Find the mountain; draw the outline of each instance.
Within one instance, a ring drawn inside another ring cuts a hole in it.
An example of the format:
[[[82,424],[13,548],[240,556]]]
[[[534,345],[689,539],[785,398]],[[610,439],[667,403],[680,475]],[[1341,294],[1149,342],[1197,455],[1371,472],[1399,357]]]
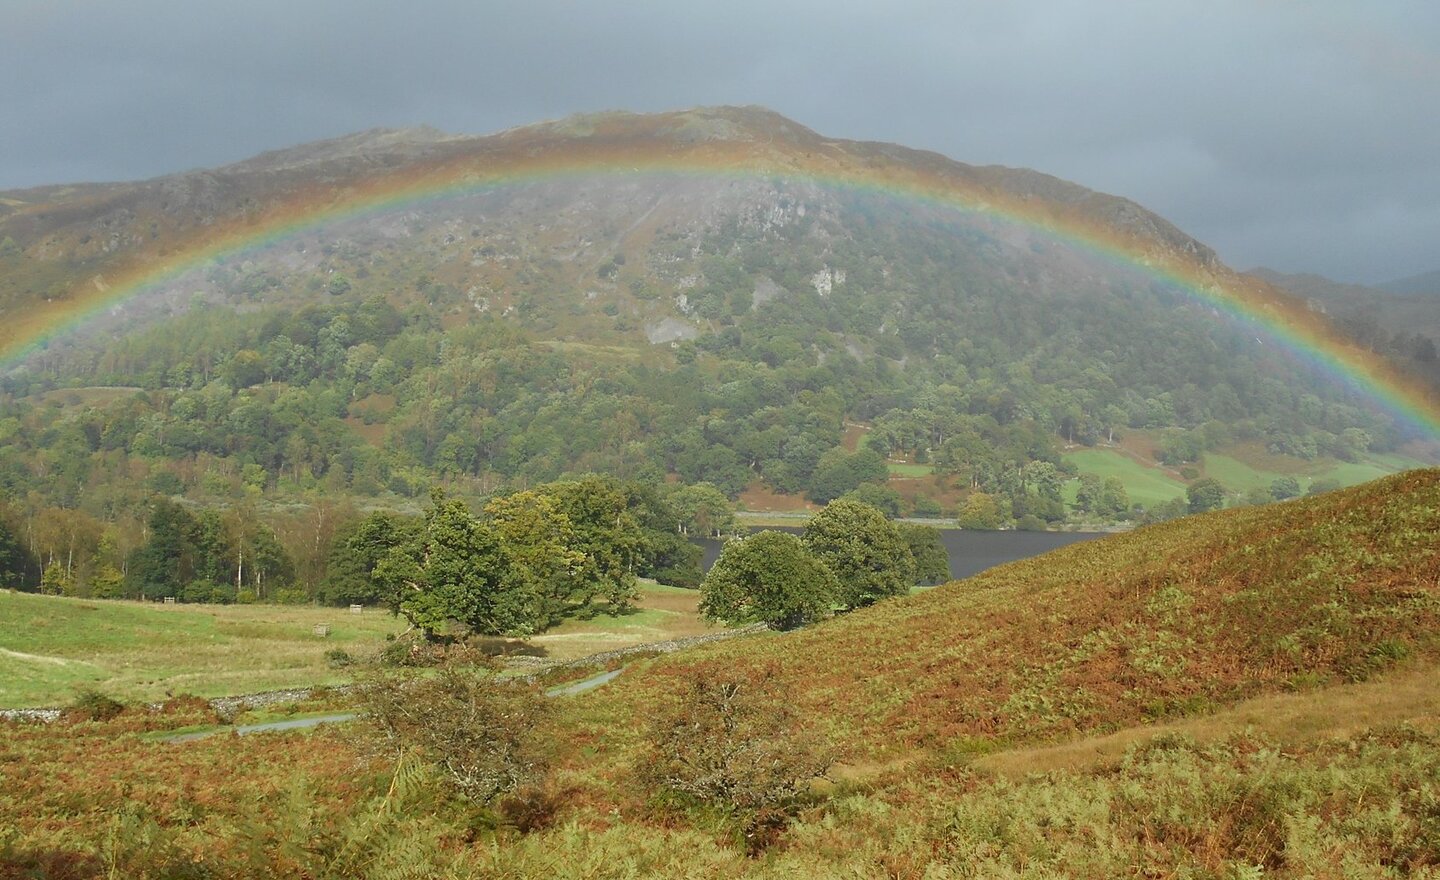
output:
[[[709,482],[747,503],[797,506],[856,490],[893,512],[950,513],[980,495],[997,500],[999,522],[1133,517],[1122,491],[1103,506],[1075,495],[1077,470],[1115,479],[1153,510],[1201,475],[1260,491],[1278,476],[1353,482],[1432,456],[1426,432],[1257,327],[1281,323],[1351,367],[1420,401],[1427,392],[1360,346],[1301,298],[1226,268],[1209,248],[1135,203],[1031,170],[972,165],[895,145],[830,139],[763,108],[708,108],[667,114],[595,113],[474,138],[425,129],[377,130],[265,154],[234,165],[130,183],[74,184],[0,193],[0,344],[9,355],[0,410],[0,483],[11,497],[87,510],[107,522],[157,491],[215,505],[252,497],[281,506],[320,494],[404,506],[438,481],[469,497],[591,470],[651,481]],[[1259,324],[1229,319],[1233,307]]]
[[[1440,294],[1440,269],[1408,277],[1387,282],[1377,285],[1377,287],[1388,292],[1407,295],[1431,295]]]
[[[1440,366],[1435,353],[1440,340],[1440,296],[1420,296],[1421,287],[1403,290],[1386,285],[1370,286],[1341,283],[1315,274],[1287,274],[1263,268],[1252,269],[1248,274],[1302,297],[1325,312],[1357,343],[1384,353],[1397,363],[1403,364],[1412,372],[1440,383]],[[1413,280],[1419,282],[1429,276],[1417,276]]]

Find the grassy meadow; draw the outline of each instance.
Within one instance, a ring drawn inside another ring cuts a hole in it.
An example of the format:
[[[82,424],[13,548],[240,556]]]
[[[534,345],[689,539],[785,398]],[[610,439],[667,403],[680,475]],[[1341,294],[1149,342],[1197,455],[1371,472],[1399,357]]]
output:
[[[336,647],[362,659],[381,649],[387,635],[404,630],[404,622],[382,609],[368,608],[358,616],[343,608],[264,605],[171,605],[123,601],[84,600],[0,591],[0,699],[0,708],[64,705],[82,688],[95,689],[123,701],[157,701],[175,693],[210,697],[344,682],[351,670],[333,668],[324,655]],[[698,592],[643,582],[637,612],[624,615],[600,614],[590,620],[571,620],[530,641],[549,658],[567,660],[622,647],[710,632],[698,614]],[[315,636],[312,629],[322,622],[331,626],[327,637]]]
[[[345,609],[265,605],[193,605],[71,599],[0,591],[0,618],[8,622],[0,630],[0,707],[66,704],[78,688],[94,688],[121,700],[162,700],[167,694],[228,695],[343,681],[346,672],[331,668],[324,654],[335,647],[357,655],[378,650],[387,634],[401,631],[404,624],[382,609],[370,608],[357,615]],[[314,636],[313,628],[323,622],[331,626],[328,637]]]
[[[1425,467],[1423,462],[1398,454],[1372,454],[1355,463],[1322,458],[1310,463],[1284,456],[1269,455],[1262,450],[1239,445],[1224,452],[1206,452],[1195,466],[1201,477],[1216,478],[1232,493],[1243,493],[1252,489],[1269,488],[1272,482],[1283,476],[1295,477],[1304,492],[1317,481],[1332,481],[1343,487],[1353,486],[1406,470]],[[1114,448],[1087,448],[1066,453],[1063,458],[1076,466],[1081,473],[1091,473],[1103,478],[1116,477],[1124,485],[1131,501],[1150,507],[1185,496],[1186,484],[1175,471]],[[1067,482],[1065,494],[1067,502],[1074,504],[1078,481]]]
[[[1092,473],[1103,479],[1115,477],[1124,485],[1132,503],[1142,503],[1148,508],[1184,495],[1186,484],[1157,467],[1147,465],[1117,450],[1094,448],[1067,453],[1064,458],[1074,464],[1081,473]],[[1074,493],[1078,488],[1078,482],[1071,482],[1068,501],[1074,503]]]

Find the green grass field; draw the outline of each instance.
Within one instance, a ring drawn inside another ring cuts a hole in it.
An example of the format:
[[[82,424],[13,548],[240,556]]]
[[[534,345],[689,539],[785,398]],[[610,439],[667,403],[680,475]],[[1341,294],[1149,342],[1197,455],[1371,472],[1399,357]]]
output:
[[[377,608],[353,616],[346,609],[263,605],[208,606],[84,600],[0,591],[0,619],[8,623],[0,632],[0,708],[64,705],[82,688],[92,688],[124,701],[152,701],[183,693],[209,697],[345,682],[349,672],[331,667],[324,654],[338,647],[362,659],[381,648],[387,634],[402,631],[406,623]],[[627,615],[601,614],[589,620],[571,620],[530,641],[553,659],[566,660],[617,648],[699,634],[710,630],[697,613],[698,592],[642,581],[639,610]],[[322,622],[332,626],[327,637],[314,636],[313,627]]]
[[[638,610],[625,615],[600,614],[588,620],[569,620],[543,634],[529,639],[531,644],[545,649],[549,659],[567,660],[625,647],[698,635],[713,631],[698,614],[699,591],[641,581]]]
[[[926,464],[918,464],[903,462],[893,462],[887,461],[886,465],[891,475],[906,478],[923,478],[933,475],[934,471],[933,466]]]
[[[1158,468],[1147,466],[1117,451],[1109,449],[1085,449],[1066,454],[1064,458],[1074,464],[1083,473],[1092,473],[1102,478],[1116,477],[1124,485],[1132,503],[1140,503],[1150,507],[1184,495],[1185,483],[1170,476]],[[1073,483],[1068,488],[1069,500],[1073,503],[1077,484]]]
[[[93,687],[122,700],[162,700],[168,692],[215,696],[342,681],[345,672],[331,668],[323,655],[334,647],[360,654],[378,649],[387,633],[403,630],[403,622],[376,608],[354,616],[344,609],[262,605],[238,606],[166,605],[120,601],[92,601],[0,591],[0,618],[8,622],[0,634],[0,707],[63,704],[81,687]],[[313,627],[321,622],[332,625],[328,637],[314,636]]]
[[[1331,480],[1343,487],[1353,486],[1394,473],[1426,466],[1422,462],[1399,455],[1372,455],[1361,461],[1347,462],[1325,459],[1310,463],[1303,472],[1287,474],[1251,464],[1239,458],[1216,453],[1206,453],[1203,457],[1203,471],[1205,475],[1219,480],[1228,490],[1242,492],[1255,488],[1268,488],[1273,481],[1283,476],[1294,476],[1299,482],[1303,491],[1316,481]]]
[[[1285,472],[1248,462],[1239,456],[1210,452],[1203,456],[1200,468],[1204,476],[1217,479],[1231,492],[1242,493],[1254,488],[1268,488],[1273,481],[1283,476],[1294,476],[1299,482],[1303,491],[1317,480],[1333,480],[1346,487],[1356,485],[1398,472],[1426,466],[1423,462],[1400,455],[1371,455],[1358,462],[1342,462],[1326,459],[1310,463],[1297,462],[1297,471]],[[1083,473],[1093,473],[1102,478],[1115,477],[1124,485],[1131,500],[1150,507],[1184,495],[1186,484],[1159,467],[1145,464],[1115,449],[1080,449],[1063,456]],[[1067,502],[1074,504],[1078,483],[1071,480],[1064,489]]]

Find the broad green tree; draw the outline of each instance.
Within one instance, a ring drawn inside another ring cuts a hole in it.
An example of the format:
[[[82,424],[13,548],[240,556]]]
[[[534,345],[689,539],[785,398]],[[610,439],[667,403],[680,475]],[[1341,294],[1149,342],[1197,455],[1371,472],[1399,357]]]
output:
[[[776,531],[763,531],[750,536],[728,541],[701,585],[702,597],[699,609],[707,619],[735,623],[764,622],[778,629],[790,629],[818,619],[829,613],[840,588],[833,574],[817,560],[796,536]]]
[[[1282,501],[1301,496],[1301,488],[1298,480],[1291,476],[1282,476],[1271,482],[1270,492],[1274,499]]]
[[[492,527],[473,516],[463,503],[436,493],[419,532],[413,539],[391,550],[378,564],[373,574],[386,590],[398,596],[398,611],[429,638],[450,633],[454,625],[470,632],[486,634],[526,635],[536,630],[537,610],[526,601],[527,597],[506,589],[507,561],[498,535]]]
[[[586,591],[585,601],[603,597],[614,611],[629,609],[638,595],[636,571],[645,538],[639,523],[631,510],[624,485],[614,478],[592,475],[577,480],[548,484],[541,490],[555,502],[555,509],[568,518],[575,537],[575,547],[584,557],[579,574]]]
[[[808,523],[802,538],[803,543],[837,579],[840,585],[839,601],[850,608],[864,607],[888,597],[905,593],[913,583],[915,562],[896,526],[877,509],[852,500],[839,499],[830,503]]]
[[[581,576],[586,560],[585,554],[577,548],[577,541],[568,516],[560,511],[554,499],[536,491],[528,490],[494,499],[486,505],[485,512],[504,549],[508,565],[505,574],[505,589],[528,597],[534,610],[536,631],[558,624],[574,606],[584,603],[585,591]]]
[[[1217,480],[1213,478],[1204,478],[1189,485],[1186,490],[1189,512],[1194,513],[1204,512],[1218,509],[1224,506],[1226,492],[1224,486]]]
[[[326,579],[320,589],[321,600],[336,605],[383,603],[394,612],[399,612],[399,594],[390,593],[372,576],[380,561],[394,549],[404,544],[415,535],[419,522],[386,511],[376,511],[342,529],[335,537],[330,553]]]
[[[736,523],[733,506],[725,494],[712,484],[703,482],[682,487],[672,492],[667,499],[679,521],[684,534],[691,534],[712,537],[735,531]]]
[[[957,515],[957,524],[962,528],[980,530],[996,530],[1004,523],[1005,516],[995,496],[982,492],[974,492],[966,500]]]

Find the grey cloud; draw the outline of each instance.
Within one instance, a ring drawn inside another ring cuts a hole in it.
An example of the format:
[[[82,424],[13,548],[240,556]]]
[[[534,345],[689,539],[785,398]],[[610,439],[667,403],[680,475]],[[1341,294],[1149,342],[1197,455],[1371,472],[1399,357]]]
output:
[[[1380,280],[1435,268],[1440,227],[1440,65],[1440,5],[1418,0],[1359,5],[1338,0],[1222,0],[1218,2],[915,0],[870,4],[793,0],[595,4],[552,0],[471,2],[138,0],[101,4],[79,0],[12,0],[0,46],[0,186],[138,177],[241,159],[262,150],[376,126],[425,124],[475,134],[576,112],[606,109],[658,110],[717,103],[762,103],[827,134],[901,142],[971,162],[1028,166],[1135,199],[1215,247],[1229,263],[1323,272],[1345,280]]]

